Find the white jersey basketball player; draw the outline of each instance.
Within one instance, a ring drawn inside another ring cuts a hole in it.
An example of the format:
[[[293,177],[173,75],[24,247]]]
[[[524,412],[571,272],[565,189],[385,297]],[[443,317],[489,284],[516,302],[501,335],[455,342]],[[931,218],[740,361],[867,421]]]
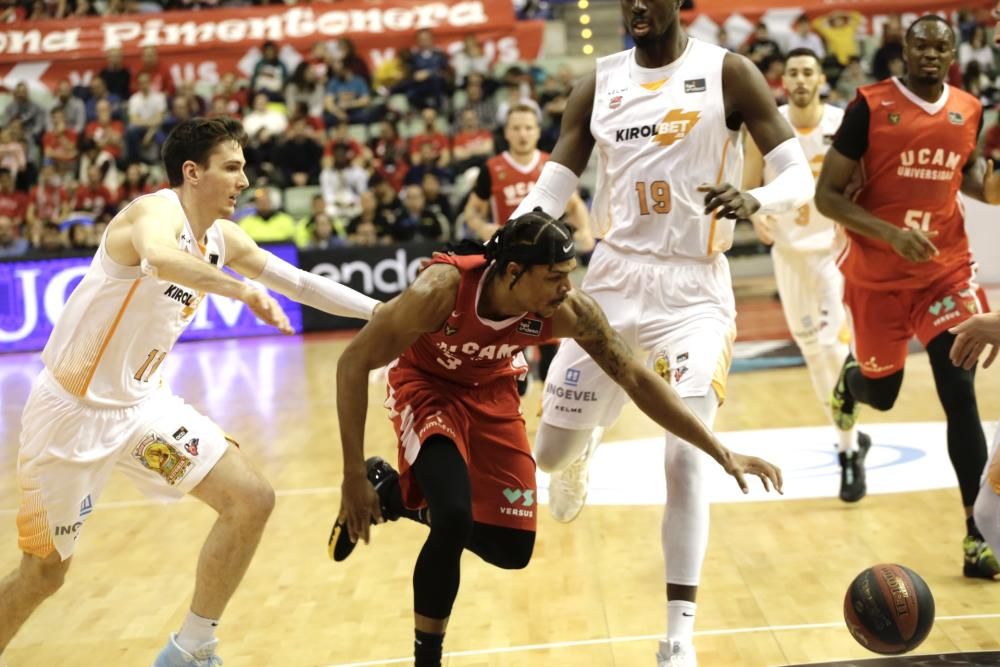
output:
[[[203,547],[197,569],[193,602],[181,630],[170,637],[154,666],[217,666],[214,633],[221,613],[246,571],[274,502],[272,487],[217,425],[168,390],[161,381],[162,364],[208,292],[241,300],[261,319],[286,333],[292,332],[285,314],[274,299],[251,283],[239,281],[220,270],[223,265],[293,299],[333,314],[369,319],[377,302],[348,288],[296,268],[259,247],[235,224],[223,218],[232,214],[237,196],[248,184],[243,171],[246,135],[237,121],[196,119],[179,124],[166,139],[162,156],[171,187],[136,199],[112,219],[85,277],[71,295],[42,354],[44,365],[24,408],[18,469],[21,500],[17,523],[22,562],[0,585],[0,652],[36,607],[61,586],[79,537],[113,470],[121,470],[148,496],[168,502],[190,493],[220,514]]]
[[[788,211],[810,200],[815,184],[801,149],[786,121],[777,112],[763,76],[747,59],[687,36],[679,24],[679,0],[623,0],[624,22],[637,44],[634,49],[598,59],[596,71],[574,86],[564,114],[560,138],[536,185],[514,215],[540,207],[551,215],[560,216],[596,144],[599,162],[594,214],[604,239],[595,252],[582,287],[602,306],[614,328],[669,382],[706,424],[710,425],[723,398],[736,322],[729,267],[722,252],[730,246],[734,221],[755,213]],[[569,521],[581,510],[586,495],[586,465],[603,429],[616,419],[627,398],[575,342],[563,342],[548,374],[535,452],[539,467],[553,473],[549,491],[553,516]],[[692,637],[696,612],[695,598],[708,537],[708,508],[703,486],[707,459],[687,443],[667,434],[665,460],[668,502],[660,536],[666,554],[667,632],[656,659],[660,665],[695,665]],[[777,174],[774,182],[746,193],[738,190],[743,154],[739,131],[744,122]]]
[[[830,419],[829,399],[848,351],[848,334],[843,303],[843,277],[836,265],[837,225],[819,212],[812,200],[797,209],[780,214],[758,214],[753,217],[754,228],[762,242],[773,245],[772,257],[777,287],[788,326],[804,357],[814,389]],[[825,79],[818,57],[809,49],[795,49],[787,55],[783,84],[790,102],[778,109],[790,122],[811,166],[813,174],[818,176],[825,156],[844,114],[841,109],[823,103],[819,95]],[[867,494],[863,461],[872,441],[854,428],[845,431],[834,426],[838,441],[838,456],[841,469],[840,498],[846,502],[856,502]],[[773,170],[764,164],[760,150],[749,140],[744,167],[744,187],[755,187],[774,178]]]

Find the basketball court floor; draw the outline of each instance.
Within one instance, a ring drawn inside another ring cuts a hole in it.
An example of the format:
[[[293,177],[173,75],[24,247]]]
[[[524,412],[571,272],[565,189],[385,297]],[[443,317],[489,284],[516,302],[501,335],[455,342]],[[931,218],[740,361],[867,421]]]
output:
[[[839,475],[833,443],[803,366],[754,370],[755,360],[738,361],[716,428],[733,449],[765,456],[784,468],[786,495],[765,494],[758,484],[746,498],[720,470],[712,479],[712,527],[700,598],[696,642],[701,667],[755,667],[810,664],[897,665],[901,662],[860,662],[874,656],[855,643],[843,625],[841,608],[848,584],[859,571],[877,562],[898,561],[925,577],[936,597],[937,621],[914,664],[1000,664],[995,657],[929,656],[1000,650],[1000,584],[962,578],[960,545],[964,524],[954,477],[946,455],[944,424],[924,355],[910,356],[902,393],[891,414],[862,413],[864,426],[875,442],[869,457],[869,497],[851,506],[836,499]],[[372,541],[341,564],[328,560],[325,543],[338,509],[341,460],[336,413],[335,365],[347,342],[343,336],[261,338],[184,344],[171,353],[164,366],[173,389],[224,427],[263,470],[278,492],[277,506],[251,569],[222,621],[220,653],[227,667],[317,667],[408,664],[412,649],[411,570],[426,529],[405,521],[375,527]],[[663,498],[662,435],[648,419],[629,406],[594,458],[589,505],[572,524],[558,524],[541,506],[536,553],[527,570],[500,572],[468,553],[463,560],[462,586],[446,639],[448,667],[650,666],[666,620],[659,532]],[[10,667],[147,666],[188,609],[196,557],[214,513],[191,499],[169,507],[149,502],[117,476],[88,517],[65,589],[39,609],[3,656]],[[40,364],[37,354],[0,355],[0,571],[16,567],[16,454],[20,412]],[[371,384],[368,426],[366,452],[396,460],[391,428],[381,404],[383,387]],[[990,438],[1000,414],[1000,370],[979,372],[980,409]],[[536,383],[524,404],[533,435],[540,390]],[[540,474],[540,501],[545,504],[547,478]]]

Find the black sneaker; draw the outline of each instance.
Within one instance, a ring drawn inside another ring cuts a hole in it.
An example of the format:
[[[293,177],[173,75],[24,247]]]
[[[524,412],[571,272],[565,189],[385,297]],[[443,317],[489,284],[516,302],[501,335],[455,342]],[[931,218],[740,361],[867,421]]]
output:
[[[871,446],[871,439],[867,434],[858,432],[858,450],[850,452],[839,452],[838,457],[841,468],[841,477],[839,497],[845,502],[856,502],[862,499],[866,494],[867,490],[864,464],[866,456]]]
[[[399,518],[402,510],[401,490],[399,484],[399,474],[390,464],[380,457],[372,457],[366,460],[367,478],[375,489],[379,497],[382,516],[386,521],[394,521]],[[346,523],[335,522],[328,543],[328,553],[331,558],[338,562],[345,560],[354,550],[356,543],[351,541]]]

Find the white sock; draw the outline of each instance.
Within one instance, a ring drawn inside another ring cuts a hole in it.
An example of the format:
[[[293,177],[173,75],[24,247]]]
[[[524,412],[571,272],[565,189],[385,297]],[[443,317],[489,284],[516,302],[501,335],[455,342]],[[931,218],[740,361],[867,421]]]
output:
[[[176,642],[180,648],[192,654],[204,645],[214,639],[215,631],[219,624],[219,620],[204,618],[189,611],[183,624],[176,636]]]
[[[696,603],[682,600],[672,600],[667,602],[667,614],[668,618],[667,635],[668,639],[681,639],[687,641],[691,641],[693,636],[696,612],[697,607]]]
[[[834,430],[836,431],[838,439],[838,452],[858,452],[857,437],[857,429],[853,428],[848,431],[843,431],[835,427]]]

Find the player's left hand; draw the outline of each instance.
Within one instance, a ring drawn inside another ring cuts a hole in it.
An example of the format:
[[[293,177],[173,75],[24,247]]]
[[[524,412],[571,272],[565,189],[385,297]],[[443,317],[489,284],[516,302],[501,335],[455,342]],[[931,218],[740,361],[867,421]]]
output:
[[[748,219],[760,209],[760,203],[749,193],[741,191],[726,182],[715,186],[705,184],[698,187],[698,192],[705,192],[705,215],[710,214],[718,209],[718,216],[737,220]]]
[[[783,494],[783,481],[780,468],[758,457],[744,455],[731,451],[728,463],[724,465],[726,472],[735,478],[743,493],[749,493],[749,488],[744,475],[754,475],[760,479],[766,491],[770,491],[772,486],[779,493]]]
[[[957,336],[950,351],[950,360],[957,366],[970,370],[975,366],[980,357],[987,347],[991,348],[983,365],[984,369],[990,367],[996,358],[1000,347],[1000,313],[988,313],[977,315],[948,330]]]
[[[986,163],[983,184],[983,197],[986,202],[993,204],[1000,203],[1000,174],[994,172],[994,161],[987,158]]]
[[[367,544],[369,540],[371,523],[383,523],[378,495],[371,483],[364,474],[345,474],[344,480],[342,484],[342,493],[341,508],[337,519],[338,523],[347,525],[349,535],[352,542],[356,542],[360,538]]]

